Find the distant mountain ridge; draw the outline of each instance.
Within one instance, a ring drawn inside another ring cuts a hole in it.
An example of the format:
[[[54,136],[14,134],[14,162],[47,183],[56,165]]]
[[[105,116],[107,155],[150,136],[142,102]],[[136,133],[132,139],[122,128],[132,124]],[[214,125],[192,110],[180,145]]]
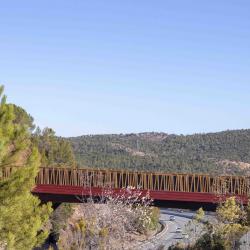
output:
[[[77,161],[80,166],[84,166],[102,168],[119,168],[150,171],[183,172],[207,173],[220,174],[250,174],[250,129],[230,130],[214,133],[210,133],[187,135],[178,135],[163,133],[152,132],[123,134],[95,135],[89,135],[67,138],[72,144]]]

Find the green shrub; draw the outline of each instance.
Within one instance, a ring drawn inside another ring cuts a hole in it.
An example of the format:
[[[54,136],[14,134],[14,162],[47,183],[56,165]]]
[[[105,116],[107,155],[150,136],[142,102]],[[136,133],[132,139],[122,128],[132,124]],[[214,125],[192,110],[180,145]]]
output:
[[[150,231],[157,229],[159,222],[160,211],[158,208],[154,207],[137,207],[137,208],[139,211],[138,215],[135,220],[136,228],[138,232],[144,234],[149,232]]]
[[[151,208],[150,215],[150,220],[151,218],[150,222],[149,229],[153,230],[157,229],[158,225],[159,225],[160,209],[156,207],[151,207],[150,210]]]
[[[68,218],[72,215],[73,211],[72,204],[68,203],[62,203],[58,208],[54,210],[50,219],[51,220],[52,228],[52,235],[54,236],[55,240],[58,240],[59,236],[60,230],[65,228],[66,227]]]

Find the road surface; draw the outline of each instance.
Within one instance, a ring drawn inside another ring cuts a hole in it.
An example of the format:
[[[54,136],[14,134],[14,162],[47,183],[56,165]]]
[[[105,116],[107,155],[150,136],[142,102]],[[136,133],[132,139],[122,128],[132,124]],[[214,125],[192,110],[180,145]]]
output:
[[[164,234],[160,239],[154,240],[148,243],[143,245],[140,249],[147,250],[152,250],[157,249],[161,247],[161,249],[168,249],[168,247],[181,241],[187,243],[188,239],[184,239],[182,235],[182,233],[176,233],[177,226],[178,227],[180,227],[184,232],[185,230],[185,226],[193,217],[195,213],[195,212],[190,211],[186,212],[180,212],[175,210],[171,210],[167,208],[161,208],[161,213],[160,220],[166,224],[167,229]],[[170,221],[169,219],[171,215],[174,215],[175,219],[174,221]]]

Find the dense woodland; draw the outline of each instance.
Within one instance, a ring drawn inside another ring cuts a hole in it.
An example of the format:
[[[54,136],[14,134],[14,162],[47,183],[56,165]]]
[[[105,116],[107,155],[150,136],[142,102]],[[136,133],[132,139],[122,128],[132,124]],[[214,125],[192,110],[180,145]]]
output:
[[[137,170],[188,172],[195,172],[225,174],[241,174],[248,173],[250,168],[250,129],[245,130],[237,130],[214,133],[187,135],[170,135],[163,133],[150,133],[130,134],[108,135],[92,135],[69,138],[72,144],[78,165],[83,166],[104,168],[123,168]]]

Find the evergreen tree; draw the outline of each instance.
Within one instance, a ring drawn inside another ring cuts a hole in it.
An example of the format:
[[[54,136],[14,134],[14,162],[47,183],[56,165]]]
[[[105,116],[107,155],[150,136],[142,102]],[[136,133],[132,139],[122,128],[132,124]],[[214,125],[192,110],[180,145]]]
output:
[[[13,106],[15,118],[14,122],[18,124],[20,124],[27,127],[30,132],[32,132],[35,128],[36,127],[34,123],[34,118],[29,114],[21,107],[18,106],[14,104],[8,104],[12,106]]]
[[[14,107],[13,105],[6,104],[6,98],[3,94],[3,86],[0,86],[0,169],[0,173],[5,169],[11,170],[10,174],[7,178],[3,178],[2,174],[0,174],[0,246],[10,250],[26,250],[31,249],[44,241],[48,233],[43,229],[51,211],[51,205],[41,205],[39,199],[30,193],[35,184],[35,178],[37,174],[40,163],[40,156],[37,148],[32,145],[30,132],[27,126],[22,122],[18,121],[19,117],[15,116]]]
[[[75,157],[72,148],[71,143],[65,139],[60,137],[56,137],[55,132],[53,129],[49,128],[44,128],[42,132],[38,127],[34,135],[33,140],[36,144],[42,157],[41,162],[43,167],[48,167],[46,166],[55,167],[61,166],[64,167],[75,167]]]

